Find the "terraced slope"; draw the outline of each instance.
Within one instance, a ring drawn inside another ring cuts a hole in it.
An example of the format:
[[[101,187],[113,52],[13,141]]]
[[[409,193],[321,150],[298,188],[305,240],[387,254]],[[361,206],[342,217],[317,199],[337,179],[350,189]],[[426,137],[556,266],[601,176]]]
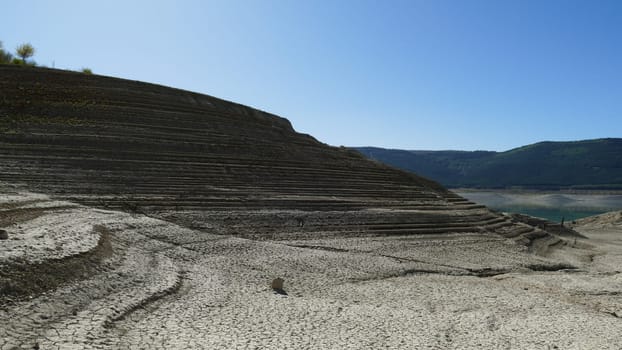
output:
[[[0,66],[0,181],[24,184],[30,189],[87,205],[149,214],[193,228],[208,229],[213,232],[258,238],[359,235],[505,231],[521,232],[506,219],[447,191],[432,181],[367,160],[354,151],[327,146],[309,136],[295,132],[287,120],[261,111],[208,96],[146,83],[56,70]]]

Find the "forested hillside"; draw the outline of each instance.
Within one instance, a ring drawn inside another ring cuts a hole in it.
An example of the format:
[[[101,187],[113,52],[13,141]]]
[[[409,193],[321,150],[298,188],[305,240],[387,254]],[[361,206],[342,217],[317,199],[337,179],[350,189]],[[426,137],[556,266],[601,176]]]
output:
[[[428,177],[448,187],[503,188],[514,187],[536,189],[559,189],[563,188],[586,189],[622,189],[622,139],[610,138],[569,142],[541,142],[503,152],[481,151],[414,151],[385,149],[372,147],[355,148],[369,158]]]

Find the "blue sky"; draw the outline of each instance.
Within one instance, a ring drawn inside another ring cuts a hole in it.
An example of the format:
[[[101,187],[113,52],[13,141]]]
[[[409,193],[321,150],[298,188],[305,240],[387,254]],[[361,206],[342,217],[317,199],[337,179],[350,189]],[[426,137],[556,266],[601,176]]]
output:
[[[19,0],[3,4],[0,39],[11,52],[19,43],[30,42],[38,50],[34,58],[40,64],[69,69],[91,68],[95,73],[157,83],[203,93],[245,104],[288,118],[299,132],[307,133],[331,145],[361,146],[366,145],[407,149],[504,150],[543,140],[571,140],[622,136],[622,1],[522,0],[328,1],[295,0],[197,1],[41,1]]]

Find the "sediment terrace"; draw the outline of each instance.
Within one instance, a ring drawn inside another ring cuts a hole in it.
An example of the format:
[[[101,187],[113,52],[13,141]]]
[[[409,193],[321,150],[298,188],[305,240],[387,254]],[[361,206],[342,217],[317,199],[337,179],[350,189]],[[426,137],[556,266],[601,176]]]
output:
[[[262,238],[277,236],[342,235],[379,235],[466,232],[518,232],[507,219],[470,202],[444,189],[434,182],[366,160],[358,153],[342,148],[329,147],[306,135],[296,133],[287,120],[261,111],[208,96],[139,82],[60,71],[2,66],[0,70],[0,181],[23,184],[29,189],[51,194],[64,199],[95,207],[145,213],[196,228],[206,227],[219,233]]]
[[[564,238],[469,202],[429,180],[373,162],[347,149],[330,147],[306,135],[296,133],[287,120],[248,107],[204,95],[139,82],[46,69],[0,66],[0,227],[8,237],[0,241],[0,319],[8,320],[0,330],[0,348],[167,348],[394,348],[433,347],[441,348],[532,347],[620,344],[615,299],[604,308],[587,302],[569,302],[563,292],[552,299],[543,286],[528,294],[526,283],[514,283],[527,274],[547,278],[581,272],[592,251]],[[286,296],[272,293],[270,281],[284,277]],[[598,329],[586,337],[581,330],[585,323]],[[565,249],[579,252],[569,258],[559,252]]]

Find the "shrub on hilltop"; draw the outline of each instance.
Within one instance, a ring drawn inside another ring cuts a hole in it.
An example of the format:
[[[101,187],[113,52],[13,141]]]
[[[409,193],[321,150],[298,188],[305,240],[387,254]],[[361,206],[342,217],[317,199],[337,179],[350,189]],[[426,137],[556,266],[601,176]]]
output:
[[[0,40],[0,64],[7,64],[11,63],[13,59],[13,55],[9,52],[5,51],[3,48],[2,42]]]
[[[25,43],[21,45],[19,45],[16,49],[16,53],[21,59],[23,65],[27,65],[28,63],[27,59],[33,56],[35,52],[35,50],[33,46],[29,43]],[[34,66],[34,61],[33,64]]]
[[[27,66],[37,66],[37,63],[33,60],[27,60],[34,55],[36,51],[34,47],[29,43],[25,43],[20,45],[16,47],[15,56],[12,53],[5,50],[1,41],[0,42],[0,64],[11,64]],[[83,68],[79,71],[82,73],[91,75],[94,72],[89,68]]]

